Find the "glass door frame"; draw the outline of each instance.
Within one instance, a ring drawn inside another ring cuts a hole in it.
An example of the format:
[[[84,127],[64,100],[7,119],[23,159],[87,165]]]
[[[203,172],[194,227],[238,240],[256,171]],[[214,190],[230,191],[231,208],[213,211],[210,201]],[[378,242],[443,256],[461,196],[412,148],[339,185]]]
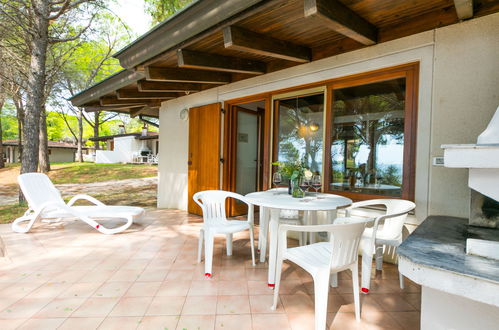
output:
[[[334,113],[333,114],[332,107],[335,89],[359,86],[366,84],[401,78],[406,78],[404,122],[404,145],[403,162],[402,185],[402,193],[401,197],[389,197],[389,198],[400,199],[414,200],[416,144],[417,120],[418,76],[419,68],[419,63],[384,70],[352,76],[336,80],[327,85],[327,96],[325,107],[326,110],[324,152],[325,160],[323,164],[323,191],[330,193],[344,196],[356,200],[362,200],[378,198],[388,198],[382,195],[341,191],[337,191],[330,189],[331,179],[331,150]]]
[[[237,139],[237,107],[244,104],[259,101],[264,101],[264,109],[263,114],[259,116],[261,122],[260,127],[260,131],[261,148],[260,152],[261,156],[261,180],[261,190],[266,190],[270,189],[270,178],[269,174],[270,170],[269,161],[271,152],[270,147],[271,107],[270,105],[271,95],[268,93],[230,100],[224,102],[223,145],[223,150],[222,189],[229,191],[235,192],[236,188],[236,177],[237,155],[236,151]],[[233,216],[242,212],[231,199],[227,204],[227,212],[229,216]]]

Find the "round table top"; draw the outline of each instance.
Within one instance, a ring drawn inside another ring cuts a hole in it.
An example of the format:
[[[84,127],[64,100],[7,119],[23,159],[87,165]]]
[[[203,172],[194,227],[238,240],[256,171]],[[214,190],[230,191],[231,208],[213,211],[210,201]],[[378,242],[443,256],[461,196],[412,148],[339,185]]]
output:
[[[319,193],[318,196],[321,199],[316,199],[315,192],[310,193],[305,198],[295,198],[288,194],[288,188],[278,188],[265,191],[249,193],[246,196],[250,203],[259,206],[278,209],[310,211],[324,211],[333,210],[339,207],[347,206],[352,204],[352,200],[348,198],[339,195]]]

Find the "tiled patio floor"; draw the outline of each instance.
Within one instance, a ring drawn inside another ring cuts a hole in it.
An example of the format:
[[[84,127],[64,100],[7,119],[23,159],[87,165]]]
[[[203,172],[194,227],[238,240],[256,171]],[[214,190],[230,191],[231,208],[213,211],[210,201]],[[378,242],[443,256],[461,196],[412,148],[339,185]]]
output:
[[[0,225],[0,234],[9,257],[0,259],[0,329],[188,329],[301,329],[313,329],[313,286],[311,277],[296,267],[288,265],[284,275],[279,307],[276,311],[270,310],[272,291],[266,287],[266,264],[251,265],[247,234],[235,235],[233,257],[225,257],[224,238],[216,239],[213,278],[208,280],[203,277],[203,264],[196,264],[197,240],[200,218],[189,216],[184,212],[173,210],[152,210],[140,223],[136,224],[126,233],[112,236],[102,235],[81,222],[70,222],[63,226],[59,224],[40,224],[29,234],[12,234],[9,225]],[[332,329],[419,329],[420,288],[406,279],[406,290],[399,290],[396,266],[385,263],[383,273],[373,274],[371,293],[362,297],[362,322],[358,323],[354,320],[350,273],[340,274],[339,287],[330,291],[328,326]]]

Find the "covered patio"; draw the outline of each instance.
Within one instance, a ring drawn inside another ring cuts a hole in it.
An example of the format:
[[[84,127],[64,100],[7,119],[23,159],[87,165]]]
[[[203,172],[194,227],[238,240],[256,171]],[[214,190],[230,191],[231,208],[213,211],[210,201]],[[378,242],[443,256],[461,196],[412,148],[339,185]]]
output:
[[[266,287],[267,263],[252,266],[247,232],[234,236],[234,254],[230,258],[225,255],[225,239],[221,237],[215,240],[214,259],[214,277],[209,280],[204,279],[203,265],[196,262],[197,236],[203,218],[176,210],[150,210],[144,218],[136,223],[123,234],[108,236],[89,230],[87,225],[79,221],[62,224],[39,224],[28,236],[12,233],[10,225],[1,225],[0,234],[4,243],[6,257],[1,265],[0,284],[0,329],[9,329],[141,329],[314,329],[313,279],[298,267],[287,264],[284,272],[279,305],[276,311],[270,310],[273,291]],[[328,308],[328,328],[333,329],[419,329],[421,288],[406,278],[405,290],[399,288],[397,267],[386,263],[382,273],[373,273],[371,294],[361,297],[362,319],[360,323],[355,321],[350,275],[348,271],[339,274],[339,287],[330,289]]]

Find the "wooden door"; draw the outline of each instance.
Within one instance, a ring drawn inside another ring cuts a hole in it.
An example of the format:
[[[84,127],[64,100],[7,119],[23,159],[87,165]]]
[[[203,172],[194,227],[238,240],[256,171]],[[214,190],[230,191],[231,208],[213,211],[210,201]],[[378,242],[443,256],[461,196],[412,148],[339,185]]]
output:
[[[198,191],[219,189],[220,179],[220,151],[221,141],[220,137],[221,125],[221,108],[220,103],[215,103],[189,109],[189,143],[188,166],[188,212],[193,214],[202,215],[201,208],[193,201],[192,196]]]

